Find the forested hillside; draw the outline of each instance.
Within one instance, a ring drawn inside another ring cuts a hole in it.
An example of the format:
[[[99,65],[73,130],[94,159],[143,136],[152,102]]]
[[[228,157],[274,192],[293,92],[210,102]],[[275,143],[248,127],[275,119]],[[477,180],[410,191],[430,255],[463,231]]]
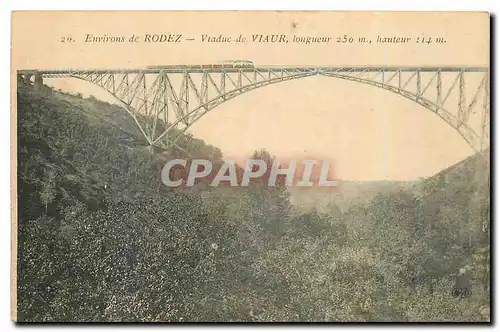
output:
[[[380,321],[489,321],[489,207],[488,164],[483,156],[477,155],[433,177],[402,188],[366,194],[359,204],[354,201],[340,209],[337,205],[323,211],[298,212],[292,208],[290,193],[283,185],[269,187],[257,182],[246,188],[214,188],[168,189],[160,183],[160,171],[166,158],[192,156],[209,158],[218,163],[223,157],[220,150],[188,135],[182,136],[176,147],[161,150],[154,154],[144,148],[133,123],[119,107],[95,99],[69,95],[49,89],[36,93],[27,85],[18,88],[18,320],[24,321]],[[255,158],[271,159],[266,151],[257,151]]]

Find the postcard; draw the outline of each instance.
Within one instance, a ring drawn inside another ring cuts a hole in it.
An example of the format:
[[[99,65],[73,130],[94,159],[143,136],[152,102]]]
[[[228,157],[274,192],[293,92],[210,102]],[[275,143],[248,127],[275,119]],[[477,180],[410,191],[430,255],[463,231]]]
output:
[[[490,14],[485,12],[143,11],[17,11],[12,13],[12,319],[17,322],[249,322],[490,322],[490,80]]]

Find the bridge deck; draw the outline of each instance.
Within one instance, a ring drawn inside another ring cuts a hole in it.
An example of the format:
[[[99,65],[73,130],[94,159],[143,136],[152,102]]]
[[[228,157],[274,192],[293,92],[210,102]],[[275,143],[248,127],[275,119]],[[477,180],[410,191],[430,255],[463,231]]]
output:
[[[113,73],[117,74],[122,73],[146,73],[153,74],[162,72],[167,73],[185,73],[183,72],[196,73],[209,72],[209,73],[232,72],[276,71],[301,72],[325,71],[348,72],[374,72],[385,71],[394,72],[398,71],[407,72],[413,72],[417,71],[424,72],[435,72],[439,71],[444,72],[485,72],[490,69],[486,67],[470,67],[464,66],[450,67],[403,67],[381,66],[377,67],[369,66],[341,67],[335,66],[309,66],[305,67],[281,66],[261,66],[250,68],[202,68],[194,66],[187,68],[180,67],[176,68],[171,66],[164,68],[134,68],[114,69],[94,68],[48,69],[35,70],[37,69],[18,70],[18,74],[28,74],[37,73],[43,75],[70,75],[78,73]]]

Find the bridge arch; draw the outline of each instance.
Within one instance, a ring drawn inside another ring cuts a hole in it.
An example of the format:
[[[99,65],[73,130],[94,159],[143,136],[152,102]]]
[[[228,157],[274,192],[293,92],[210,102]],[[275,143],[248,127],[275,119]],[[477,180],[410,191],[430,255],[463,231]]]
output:
[[[350,76],[339,74],[329,74],[319,73],[319,75],[353,81],[373,86],[392,92],[425,108],[438,116],[458,133],[473,150],[477,152],[482,152],[482,146],[477,147],[477,143],[483,144],[482,139],[476,132],[465,123],[460,123],[459,119],[441,105],[415,93],[409,90],[401,89],[391,85],[365,79],[354,79]],[[242,91],[239,89],[234,89],[203,104],[199,105],[174,122],[168,129],[153,142],[154,144],[165,135],[180,122],[194,114],[198,115],[186,125],[182,130],[184,134],[190,127],[211,111],[216,107],[246,92],[254,90],[258,88],[272,84],[283,82],[284,80],[279,81],[274,81],[267,84],[261,85],[256,84],[250,85]],[[197,112],[206,106],[215,103],[217,104],[211,108],[208,108],[197,114]],[[312,76],[314,75],[305,75],[288,79],[299,79]]]
[[[86,81],[101,87],[116,99],[133,119],[146,139],[149,145],[155,145],[166,135],[175,128],[184,132],[214,108],[242,94],[271,84],[318,75],[352,81],[369,85],[392,92],[416,103],[436,114],[456,131],[475,151],[480,152],[489,144],[489,80],[488,71],[484,68],[475,69],[465,68],[378,68],[365,67],[361,68],[312,68],[250,69],[240,70],[236,69],[219,71],[224,79],[220,84],[216,84],[209,70],[159,70],[153,73],[158,76],[150,89],[146,89],[145,75],[152,73],[146,70],[126,71],[80,71],[76,70],[63,73],[51,72],[42,75],[49,77],[70,77]],[[160,109],[174,109],[178,112],[174,121],[163,121],[169,124],[163,132],[156,135],[156,122],[160,113],[153,114],[154,124],[149,135],[138,117],[140,109],[136,109],[131,105],[134,101]],[[471,71],[483,72],[484,75],[471,102],[466,104],[464,88],[466,73]],[[472,108],[477,106],[479,91],[483,91],[483,125],[481,134],[475,131],[467,123]],[[450,72],[457,73],[456,79],[444,98],[441,95],[442,87],[441,72]],[[448,96],[454,88],[459,93],[459,102],[455,105],[458,109],[457,115],[450,111],[445,103]],[[177,96],[170,80],[171,75],[183,75],[181,91]],[[196,95],[198,103],[192,108],[185,99],[190,88]],[[429,72],[433,74],[432,78],[425,87],[421,86],[421,72]],[[115,75],[121,75],[127,79],[127,85],[115,87]],[[202,86],[200,90],[196,88],[190,75],[201,75]],[[426,93],[432,82],[432,88],[437,89],[437,97],[434,102]],[[401,72],[411,73],[410,77],[406,82],[402,82]],[[210,87],[215,93],[210,99],[207,93]],[[136,75],[131,84],[128,82],[129,74]],[[367,73],[376,73],[374,77],[369,78],[363,77]],[[225,82],[226,78],[233,84],[227,88]],[[249,77],[247,73],[254,73],[253,79]],[[163,95],[163,101],[156,96]],[[397,81],[393,85],[390,80]],[[181,123],[185,127],[180,129]]]

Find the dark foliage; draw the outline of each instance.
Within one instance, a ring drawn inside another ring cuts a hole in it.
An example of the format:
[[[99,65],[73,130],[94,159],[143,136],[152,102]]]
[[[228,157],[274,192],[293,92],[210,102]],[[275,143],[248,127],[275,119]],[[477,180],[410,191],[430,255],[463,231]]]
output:
[[[168,189],[160,185],[160,170],[165,160],[174,156],[208,157],[221,162],[220,150],[190,136],[173,131],[179,145],[155,155],[142,147],[133,123],[115,106],[90,98],[86,99],[48,90],[42,94],[20,87],[18,98],[18,320],[23,321],[461,321],[489,321],[489,195],[488,170],[482,157],[476,156],[408,189],[381,193],[365,204],[354,204],[346,211],[331,203],[326,212],[298,213],[290,203],[290,194],[280,181],[276,187],[268,187],[258,181],[245,188],[213,187],[203,186],[190,190]],[[253,156],[269,161],[273,158],[264,150]]]

